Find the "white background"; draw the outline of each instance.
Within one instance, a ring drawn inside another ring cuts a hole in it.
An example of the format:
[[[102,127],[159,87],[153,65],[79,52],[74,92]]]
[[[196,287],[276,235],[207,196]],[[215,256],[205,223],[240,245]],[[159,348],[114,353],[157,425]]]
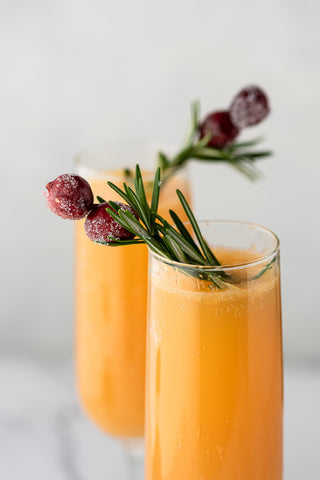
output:
[[[190,100],[200,98],[203,113],[219,108],[226,108],[236,92],[247,83],[257,83],[266,89],[271,99],[272,113],[267,121],[245,134],[244,139],[263,133],[266,138],[265,146],[276,151],[275,157],[260,164],[266,178],[254,185],[226,166],[192,166],[198,217],[213,217],[249,220],[270,227],[279,235],[282,243],[284,339],[286,360],[320,362],[319,274],[320,270],[319,239],[319,196],[320,162],[319,153],[320,3],[315,0],[247,0],[228,2],[203,0],[121,1],[85,0],[1,0],[0,32],[1,78],[0,100],[1,130],[1,287],[0,349],[4,353],[55,358],[71,355],[72,347],[72,225],[48,213],[42,193],[45,183],[63,172],[72,171],[72,155],[84,146],[122,138],[180,142],[187,126]]]

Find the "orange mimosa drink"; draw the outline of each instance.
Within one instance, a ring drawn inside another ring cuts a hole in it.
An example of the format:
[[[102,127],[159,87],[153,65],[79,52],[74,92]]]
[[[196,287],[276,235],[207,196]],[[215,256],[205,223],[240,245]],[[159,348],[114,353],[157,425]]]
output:
[[[124,247],[107,247],[93,243],[85,234],[82,220],[76,225],[76,347],[78,387],[81,401],[86,412],[95,423],[111,435],[127,438],[142,437],[144,432],[145,360],[147,304],[148,254],[146,245],[133,245]],[[107,186],[107,179],[121,186],[123,181],[127,181],[123,169],[109,170],[101,169],[88,169],[83,172],[92,187],[94,194],[109,200],[121,200],[114,191]],[[170,207],[183,215],[175,191],[179,186],[188,194],[189,187],[184,173],[173,177],[164,184],[161,192],[159,213],[165,217]],[[150,172],[149,181],[153,179],[154,173]],[[128,164],[129,156],[123,160]],[[143,177],[148,180],[148,174]]]
[[[282,480],[282,356],[280,290],[278,241],[272,233],[260,227],[240,223],[216,221],[204,226],[204,235],[226,272],[234,281],[221,290],[203,278],[202,273],[213,267],[188,267],[164,259],[151,253],[150,290],[148,324],[147,379],[146,394],[146,480]]]

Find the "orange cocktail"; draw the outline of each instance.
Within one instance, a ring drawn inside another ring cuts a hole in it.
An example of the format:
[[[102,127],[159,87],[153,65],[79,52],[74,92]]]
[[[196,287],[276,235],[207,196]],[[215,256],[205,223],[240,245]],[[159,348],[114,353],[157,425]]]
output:
[[[201,278],[202,269],[184,267],[151,254],[150,297],[149,301],[146,406],[146,480],[282,480],[282,351],[279,264],[277,239],[268,231],[251,225],[226,222],[212,222],[212,228],[217,238],[213,240],[214,252],[222,264],[232,266],[223,270],[233,277],[233,284],[222,289]],[[225,241],[221,232],[234,236],[232,241]],[[204,236],[211,241],[208,227]]]
[[[76,346],[78,386],[81,400],[85,410],[95,423],[111,435],[129,438],[143,436],[144,430],[145,355],[147,303],[148,257],[146,245],[135,245],[123,247],[109,247],[95,244],[86,237],[82,222],[78,222],[76,229]],[[123,175],[123,170],[100,171],[86,170],[82,173],[91,185],[95,195],[99,195],[107,200],[121,200],[107,185],[107,179],[122,186],[122,182],[128,180]],[[176,188],[182,188],[188,195],[188,184],[184,175],[180,173],[165,183],[161,192],[159,213],[166,217],[169,207],[179,212],[181,208],[175,193]],[[152,171],[150,180],[154,177]]]

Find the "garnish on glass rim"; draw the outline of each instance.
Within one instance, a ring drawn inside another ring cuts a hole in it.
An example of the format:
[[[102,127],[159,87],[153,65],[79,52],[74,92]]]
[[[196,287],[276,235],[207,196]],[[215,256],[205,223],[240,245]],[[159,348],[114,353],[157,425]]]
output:
[[[125,200],[126,204],[114,201],[107,201],[97,195],[98,204],[93,204],[93,196],[90,185],[81,177],[70,174],[64,174],[47,184],[48,207],[55,213],[65,218],[76,220],[80,218],[76,207],[85,199],[92,198],[92,204],[85,204],[86,218],[84,226],[87,236],[96,243],[109,246],[122,246],[146,243],[151,251],[168,260],[182,264],[181,269],[187,274],[212,283],[220,289],[238,282],[224,271],[221,264],[210,248],[203,236],[189,204],[180,190],[176,191],[184,211],[190,223],[192,235],[175,211],[169,210],[174,226],[158,214],[158,208],[161,185],[161,174],[159,166],[155,172],[151,202],[149,206],[141,171],[137,164],[132,187],[123,182],[123,190],[112,182],[108,182],[109,187]],[[273,260],[257,275],[253,279],[259,279],[272,265]],[[75,176],[81,192],[74,190]],[[193,268],[188,269],[188,265],[199,267],[199,272]],[[68,216],[61,209],[66,205]],[[55,208],[59,204],[59,211]],[[214,267],[211,269],[200,267]],[[84,184],[86,189],[81,189]]]
[[[260,137],[252,140],[235,143],[235,140],[243,128],[247,128],[263,121],[270,112],[267,96],[261,88],[256,86],[250,86],[241,90],[234,98],[228,110],[216,111],[210,113],[200,122],[200,105],[198,101],[191,103],[191,120],[188,134],[180,150],[171,158],[161,150],[158,154],[158,165],[161,170],[163,183],[189,160],[199,160],[209,162],[224,162],[235,168],[252,181],[256,180],[262,175],[255,165],[255,161],[272,155],[272,151],[266,150],[259,151],[252,148],[264,140]],[[133,177],[133,172],[127,167],[124,171],[127,182]]]

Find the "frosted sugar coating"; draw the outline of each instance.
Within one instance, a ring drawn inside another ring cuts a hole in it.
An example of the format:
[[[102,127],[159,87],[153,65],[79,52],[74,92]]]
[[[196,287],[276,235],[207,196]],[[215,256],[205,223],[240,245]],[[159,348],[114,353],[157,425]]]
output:
[[[83,178],[77,175],[71,174],[62,174],[53,181],[48,183],[46,187],[45,195],[48,201],[48,208],[56,214],[65,219],[77,220],[85,217],[91,209],[93,204],[93,194],[89,183]]]
[[[268,100],[266,95],[258,86],[249,86],[240,91],[232,103],[230,109],[230,114],[232,122],[239,128],[249,127],[259,123],[268,115],[269,111]]]
[[[117,240],[126,240],[134,238],[133,234],[124,228],[109,215],[106,208],[111,208],[108,202],[106,202],[99,205],[96,205],[89,214],[85,222],[85,231],[90,240],[97,242],[101,242],[112,243],[109,237],[111,237]],[[127,205],[119,202],[115,202],[124,210],[128,210],[136,216],[135,212]]]

